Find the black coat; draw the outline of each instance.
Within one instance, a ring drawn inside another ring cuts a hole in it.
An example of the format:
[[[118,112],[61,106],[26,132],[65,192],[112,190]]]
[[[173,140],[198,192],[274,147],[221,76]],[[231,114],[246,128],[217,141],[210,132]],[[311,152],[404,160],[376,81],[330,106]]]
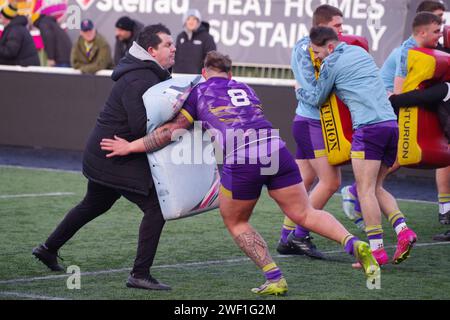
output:
[[[200,27],[192,35],[192,37],[189,41],[188,35],[185,30],[177,36],[176,43],[176,47],[177,51],[175,57],[175,64],[173,68],[173,72],[177,73],[200,74],[203,66],[203,63],[207,53],[210,51],[216,50],[216,45],[213,38],[209,33],[209,24],[205,22],[202,22]]]
[[[153,183],[146,153],[138,153],[110,158],[105,157],[108,152],[102,151],[99,144],[102,138],[112,138],[116,135],[129,141],[133,141],[146,135],[146,125],[147,119],[142,97],[148,88],[170,78],[170,73],[151,61],[142,61],[127,53],[113,72],[112,77],[115,83],[103,109],[98,116],[96,124],[88,140],[83,157],[83,173],[89,179],[100,184],[141,194],[148,195]]]
[[[55,60],[56,64],[70,64],[70,57],[72,45],[71,41],[68,35],[60,26],[56,20],[52,17],[44,15],[42,15],[35,21],[34,25],[40,30],[40,32],[48,59]]]
[[[124,41],[120,41],[116,38],[114,53],[114,65],[118,65],[121,58],[125,56],[125,54],[129,49],[137,38],[139,33],[142,29],[145,26],[139,22],[135,20],[134,19],[135,24],[132,33],[132,35],[130,39]]]
[[[443,52],[450,54],[450,48],[446,47],[439,43],[438,44],[436,49]]]
[[[0,63],[5,65],[38,66],[40,63],[37,50],[32,37],[27,28],[27,18],[19,15],[12,19],[8,25],[6,26],[0,39]]]

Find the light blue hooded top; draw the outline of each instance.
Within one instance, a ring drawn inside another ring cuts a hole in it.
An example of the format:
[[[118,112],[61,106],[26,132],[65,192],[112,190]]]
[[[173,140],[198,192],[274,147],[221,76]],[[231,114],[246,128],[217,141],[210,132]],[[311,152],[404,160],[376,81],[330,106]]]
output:
[[[413,48],[418,46],[418,45],[415,39],[412,36],[403,42],[400,48],[400,52],[398,56],[397,55],[396,71],[395,76],[398,77],[405,78],[407,75],[407,63],[408,51]]]
[[[297,98],[305,103],[315,106],[321,106],[332,92],[335,92],[338,97],[347,105],[351,114],[353,128],[357,129],[364,126],[397,119],[387,95],[379,70],[374,60],[363,48],[356,46],[351,46],[341,42],[336,47],[333,53],[324,59],[321,67],[319,79],[313,81],[314,90],[309,90],[306,88],[301,88],[297,90]]]
[[[310,39],[308,35],[297,42],[292,52],[291,61],[291,68],[295,78],[302,88],[309,90],[314,90],[313,82],[316,80],[315,75],[315,70],[312,62],[309,48],[310,44]],[[316,106],[312,105],[305,101],[299,100],[296,110],[296,114],[303,117],[318,120],[320,120],[320,114],[319,110]]]
[[[392,92],[394,91],[394,81],[396,73],[397,65],[397,61],[399,60],[400,50],[401,52],[400,47],[394,49],[385,61],[380,71],[381,77],[385,86],[386,90]]]

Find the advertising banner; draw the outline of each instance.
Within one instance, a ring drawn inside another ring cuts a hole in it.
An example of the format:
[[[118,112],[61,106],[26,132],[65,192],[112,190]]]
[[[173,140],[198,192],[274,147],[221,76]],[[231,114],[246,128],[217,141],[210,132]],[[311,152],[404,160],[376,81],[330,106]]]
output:
[[[174,39],[183,29],[183,13],[192,7],[201,11],[202,19],[210,24],[210,32],[217,44],[220,51],[229,54],[235,62],[259,64],[289,65],[291,51],[297,40],[308,34],[311,27],[313,10],[318,6],[326,3],[340,8],[344,15],[344,29],[346,33],[363,36],[368,39],[371,53],[380,67],[387,56],[396,47],[408,36],[412,17],[414,16],[417,0],[398,0],[394,1],[380,0],[16,0],[20,5],[22,13],[28,13],[39,9],[46,13],[54,15],[61,21],[68,18],[72,22],[87,18],[92,19],[98,30],[108,41],[113,48],[115,40],[114,36],[115,22],[121,17],[126,15],[144,24],[163,23],[171,29]],[[74,40],[78,35],[77,24],[68,25],[68,32]],[[0,0],[0,7],[6,4],[8,0]],[[66,16],[61,14],[66,9]]]
[[[145,24],[162,23],[168,26],[174,37],[183,29],[182,16],[188,8],[196,8],[201,12],[203,20],[210,23],[210,32],[218,45],[218,50],[230,55],[235,62],[265,64],[289,65],[291,50],[297,40],[306,35],[311,27],[313,10],[319,5],[326,3],[340,8],[344,15],[345,33],[365,36],[369,41],[371,53],[380,66],[391,50],[402,42],[409,0],[388,1],[384,0],[69,0],[69,4],[80,6],[82,18],[90,18],[95,22],[100,33],[104,35],[110,43],[114,44],[114,24],[119,17],[127,15]]]

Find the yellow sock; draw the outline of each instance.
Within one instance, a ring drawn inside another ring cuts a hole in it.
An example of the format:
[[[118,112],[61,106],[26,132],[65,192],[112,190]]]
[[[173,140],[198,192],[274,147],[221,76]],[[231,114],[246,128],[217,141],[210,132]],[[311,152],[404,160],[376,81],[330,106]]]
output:
[[[383,248],[384,247],[383,240],[383,230],[381,225],[370,225],[372,226],[367,226],[365,229],[369,242],[372,251]]]
[[[262,269],[267,280],[272,281],[276,281],[280,279],[283,275],[281,271],[278,267],[274,262],[271,262],[263,267]]]
[[[443,215],[449,211],[450,211],[450,194],[443,193],[439,193],[438,195],[439,209],[439,213]]]
[[[281,236],[280,241],[284,243],[287,243],[287,238],[289,234],[295,230],[296,226],[296,224],[286,216],[284,219],[283,226],[281,232]]]
[[[388,214],[388,219],[397,234],[397,235],[403,230],[407,228],[406,221],[406,219],[402,212],[399,209],[398,211]]]

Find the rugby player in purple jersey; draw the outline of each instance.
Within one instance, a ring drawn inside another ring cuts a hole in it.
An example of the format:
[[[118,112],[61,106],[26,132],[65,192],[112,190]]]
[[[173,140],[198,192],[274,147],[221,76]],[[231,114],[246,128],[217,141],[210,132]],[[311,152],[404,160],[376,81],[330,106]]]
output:
[[[221,142],[224,162],[221,178],[220,210],[224,223],[237,245],[264,273],[266,282],[259,287],[252,289],[253,293],[264,295],[284,295],[287,291],[287,283],[280,269],[270,255],[267,244],[260,234],[248,222],[260,195],[263,185],[267,186],[269,195],[275,200],[281,209],[292,221],[318,234],[342,244],[344,250],[358,259],[370,281],[374,282],[380,271],[379,266],[372,254],[369,245],[351,234],[328,212],[314,209],[311,205],[297,165],[281,139],[263,114],[260,100],[249,86],[231,79],[231,69],[232,63],[228,56],[213,51],[207,54],[202,72],[206,82],[199,84],[193,89],[179,114],[172,120],[140,139],[130,142],[116,136],[115,139],[103,139],[100,145],[103,150],[111,151],[106,157],[121,156],[132,153],[151,152],[162,148],[171,142],[176,130],[190,128],[195,120],[202,122],[203,128],[214,132],[214,139]]]

